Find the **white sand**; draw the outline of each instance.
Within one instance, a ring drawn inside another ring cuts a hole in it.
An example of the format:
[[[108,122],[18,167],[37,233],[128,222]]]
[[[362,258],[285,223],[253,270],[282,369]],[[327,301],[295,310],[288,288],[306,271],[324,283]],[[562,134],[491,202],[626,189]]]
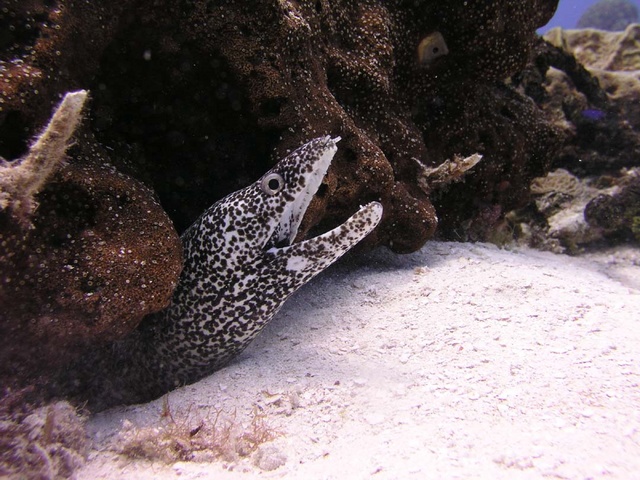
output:
[[[162,401],[104,412],[90,422],[96,447],[78,479],[239,479],[262,478],[338,479],[561,478],[640,478],[640,254],[632,249],[612,257],[573,258],[528,250],[506,251],[485,244],[429,243],[420,253],[397,257],[383,250],[335,266],[295,295],[253,345],[230,366],[195,384],[169,394],[172,410],[197,412],[210,406],[236,412],[238,421],[245,423],[255,408],[280,435],[249,457],[230,461],[162,463],[127,459],[113,453],[116,434],[125,419],[140,427],[161,424]],[[257,466],[256,454],[276,465],[286,457],[283,465],[270,472]]]

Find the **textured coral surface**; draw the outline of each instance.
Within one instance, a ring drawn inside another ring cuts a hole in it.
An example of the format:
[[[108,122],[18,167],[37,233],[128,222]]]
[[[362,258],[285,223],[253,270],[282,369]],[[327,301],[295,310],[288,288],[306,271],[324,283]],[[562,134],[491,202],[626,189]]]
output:
[[[522,201],[524,183],[544,169],[554,145],[554,133],[526,99],[499,85],[525,65],[536,27],[543,25],[555,11],[555,0],[476,2],[285,1],[233,2],[156,2],[132,0],[116,2],[9,2],[1,21],[12,28],[5,40],[2,97],[0,154],[13,158],[23,150],[27,132],[44,119],[43,110],[62,90],[81,87],[92,91],[91,121],[97,138],[114,150],[113,161],[151,184],[180,232],[216,199],[256,178],[286,151],[319,134],[339,134],[344,138],[325,185],[310,211],[302,231],[320,223],[323,228],[341,222],[358,204],[381,198],[386,210],[385,221],[369,242],[391,246],[395,251],[413,251],[433,235],[437,222],[431,194],[416,188],[416,160],[434,166],[455,154],[485,153],[485,158],[471,184],[453,191],[437,203],[445,232],[464,220],[478,218],[488,210],[509,208]],[[446,43],[448,54],[426,61],[418,54],[418,45],[436,31]]]
[[[68,402],[60,401],[40,408],[22,403],[24,399],[18,394],[5,396],[3,391],[0,395],[0,416],[4,419],[0,424],[0,474],[1,478],[24,479],[52,479],[73,478],[75,470],[83,464],[87,454],[89,445],[85,429],[85,420]]]
[[[553,29],[544,36],[547,41],[537,45],[530,66],[519,75],[520,87],[530,95],[564,135],[565,140],[553,163],[559,169],[543,178],[535,179],[530,188],[536,200],[529,208],[507,216],[513,229],[520,230],[530,245],[558,251],[579,252],[586,246],[609,241],[631,241],[638,238],[638,196],[637,177],[640,158],[640,25],[632,24],[622,32],[608,32],[594,29],[574,30]]]
[[[609,32],[591,29],[579,30],[571,30],[553,29],[544,36],[549,42],[571,54],[597,78],[601,87],[606,93],[612,104],[620,113],[623,118],[636,131],[640,131],[640,24],[631,24],[623,32]],[[637,158],[638,152],[630,153],[630,156]]]
[[[181,250],[179,240],[169,220],[146,187],[99,160],[104,158],[96,150],[73,154],[81,148],[77,146],[70,151],[71,158],[39,195],[40,205],[33,219],[33,228],[24,228],[5,214],[0,213],[0,268],[2,275],[0,288],[0,377],[26,375],[38,369],[42,372],[67,362],[85,344],[117,339],[130,332],[146,314],[157,311],[167,305],[180,272]]]

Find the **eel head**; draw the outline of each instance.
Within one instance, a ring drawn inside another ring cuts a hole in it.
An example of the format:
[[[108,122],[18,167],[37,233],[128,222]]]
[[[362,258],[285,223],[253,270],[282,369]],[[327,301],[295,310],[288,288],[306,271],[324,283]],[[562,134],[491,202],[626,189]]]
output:
[[[212,242],[207,251],[216,252],[216,258],[206,261],[214,267],[217,275],[224,274],[223,264],[231,277],[238,273],[248,279],[253,274],[265,281],[265,277],[281,276],[290,289],[296,289],[336,260],[373,230],[378,224],[382,216],[382,205],[377,202],[372,202],[362,207],[342,224],[330,231],[316,237],[293,243],[305,213],[314,195],[319,188],[337,150],[337,143],[341,138],[325,136],[310,141],[287,156],[253,184],[224,198],[213,206],[183,236],[187,259],[191,237],[199,238],[198,242]],[[217,290],[221,291],[222,285],[217,285]]]

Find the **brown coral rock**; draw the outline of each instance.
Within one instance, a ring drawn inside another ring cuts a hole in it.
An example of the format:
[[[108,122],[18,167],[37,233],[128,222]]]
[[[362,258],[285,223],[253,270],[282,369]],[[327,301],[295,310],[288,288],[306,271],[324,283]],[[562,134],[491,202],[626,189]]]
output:
[[[343,138],[325,185],[310,208],[300,233],[305,234],[316,224],[323,230],[342,221],[360,205],[375,198],[385,205],[384,221],[367,243],[386,245],[401,253],[415,250],[433,235],[438,221],[431,196],[418,187],[416,159],[431,168],[456,155],[486,154],[474,181],[437,203],[444,233],[488,209],[502,211],[522,202],[528,179],[543,174],[558,139],[542,118],[520,98],[513,101],[500,84],[524,66],[537,29],[553,15],[557,0],[474,2],[343,0],[330,1],[168,2],[137,1],[97,2],[89,8],[82,2],[62,0],[50,9],[35,1],[37,14],[11,1],[10,5],[16,16],[40,32],[22,40],[26,46],[14,55],[23,54],[23,62],[9,65],[11,74],[4,126],[14,133],[8,149],[19,150],[21,129],[32,119],[17,102],[18,90],[34,95],[21,73],[64,71],[64,76],[37,84],[47,98],[63,83],[81,83],[95,95],[91,126],[99,140],[114,149],[119,166],[152,183],[179,230],[186,228],[210,203],[254,180],[285,152],[320,134],[334,134]],[[510,153],[502,138],[518,139],[517,154]],[[480,193],[480,203],[471,199]]]
[[[631,234],[636,240],[640,240],[640,174],[638,170],[627,172],[618,186],[611,195],[601,194],[589,202],[584,210],[585,219],[590,224],[602,230],[608,235],[615,234]]]
[[[70,360],[85,346],[120,338],[135,328],[143,316],[167,306],[181,267],[181,245],[171,223],[149,189],[110,166],[96,145],[86,138],[81,138],[71,150],[69,162],[61,168],[38,196],[39,207],[32,218],[33,229],[24,229],[6,213],[0,213],[0,269],[2,276],[0,287],[0,378],[19,377],[23,381],[36,371],[43,373]]]
[[[0,93],[0,156],[7,158],[16,158],[22,155],[26,146],[26,140],[36,132],[32,130],[47,120],[52,107],[64,93],[79,89],[88,83],[98,67],[98,62],[103,49],[113,35],[116,27],[127,22],[122,10],[132,1],[88,2],[80,0],[4,0],[0,9]]]
[[[529,245],[559,252],[577,253],[606,241],[621,242],[637,239],[638,223],[637,167],[640,156],[640,117],[638,107],[639,86],[637,77],[639,72],[638,25],[631,25],[623,32],[606,32],[592,29],[570,30],[553,29],[536,47],[529,67],[518,76],[519,87],[531,95],[547,117],[562,131],[566,139],[554,161],[555,171],[542,178],[535,179],[530,187],[536,201],[524,209],[508,214],[510,225]]]
[[[476,186],[482,185],[484,202],[505,209],[522,202],[528,180],[543,173],[558,139],[532,105],[501,114],[504,102],[513,103],[500,83],[524,65],[537,28],[552,16],[557,1],[526,1],[472,2],[284,1],[274,2],[203,2],[169,5],[163,10],[136,15],[106,50],[96,79],[94,127],[100,140],[113,146],[136,145],[130,160],[152,183],[181,231],[210,203],[260,176],[280,156],[314,136],[330,133],[343,138],[325,184],[309,211],[300,233],[304,234],[315,224],[322,230],[341,222],[360,205],[372,199],[382,200],[386,212],[382,224],[367,242],[387,245],[400,253],[418,249],[434,232],[437,220],[431,198],[417,187],[417,160],[434,167],[457,154],[487,153],[477,183],[466,186],[464,209],[454,200],[438,203],[441,209],[455,208],[445,229],[485,208],[472,205]],[[417,50],[430,35],[447,45],[447,52],[425,65]],[[497,146],[505,136],[521,138],[517,155]],[[527,168],[512,168],[514,161]]]

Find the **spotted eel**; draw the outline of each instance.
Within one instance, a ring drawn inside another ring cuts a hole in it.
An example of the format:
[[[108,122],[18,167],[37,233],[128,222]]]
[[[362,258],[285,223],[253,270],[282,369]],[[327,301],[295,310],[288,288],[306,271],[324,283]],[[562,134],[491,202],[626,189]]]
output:
[[[143,352],[119,368],[118,376],[137,370],[134,388],[137,394],[123,393],[123,401],[140,401],[155,397],[182,385],[194,382],[223,366],[247,347],[294,292],[334,262],[375,228],[381,219],[383,209],[380,203],[372,202],[362,207],[341,225],[321,235],[299,242],[294,241],[305,212],[322,181],[336,151],[339,139],[326,136],[308,142],[282,160],[252,185],[231,194],[214,204],[183,233],[184,266],[168,309],[146,319],[139,330],[135,348],[142,348]],[[135,347],[125,344],[120,346],[120,357]]]

